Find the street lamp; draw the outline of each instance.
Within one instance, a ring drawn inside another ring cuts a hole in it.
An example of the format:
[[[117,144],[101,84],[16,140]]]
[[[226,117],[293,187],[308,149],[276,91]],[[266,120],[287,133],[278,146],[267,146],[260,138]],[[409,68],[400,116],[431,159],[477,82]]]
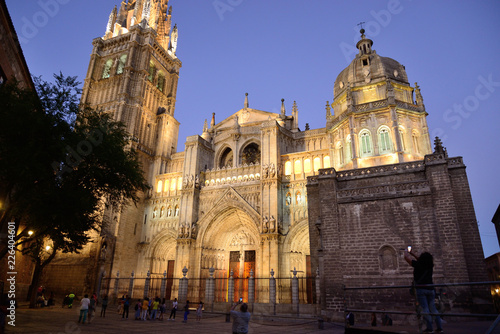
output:
[[[50,250],[51,246],[47,245],[45,248],[46,251],[48,252]]]
[[[31,230],[29,232],[28,230],[28,235],[31,237],[32,236],[34,232]]]

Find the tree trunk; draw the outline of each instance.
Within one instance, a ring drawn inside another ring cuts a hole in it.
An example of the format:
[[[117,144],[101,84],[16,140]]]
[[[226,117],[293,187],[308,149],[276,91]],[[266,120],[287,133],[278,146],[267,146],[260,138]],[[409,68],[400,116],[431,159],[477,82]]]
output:
[[[55,256],[57,252],[57,248],[53,248],[52,252],[47,259],[42,262],[42,261],[39,257],[35,258],[35,267],[33,275],[31,284],[32,288],[30,299],[29,309],[30,308],[35,308],[36,304],[37,294],[37,292],[42,275],[44,267],[50,263]]]
[[[41,277],[41,275],[43,271],[43,267],[42,267],[39,259],[37,259],[35,263],[35,268],[33,273],[31,285],[32,287],[31,291],[29,308],[34,308],[36,307],[37,295],[38,288]]]

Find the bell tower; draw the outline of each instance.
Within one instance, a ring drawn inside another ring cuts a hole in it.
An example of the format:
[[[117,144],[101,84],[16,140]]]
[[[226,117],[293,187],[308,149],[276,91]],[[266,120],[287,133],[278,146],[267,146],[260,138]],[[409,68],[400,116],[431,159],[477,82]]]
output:
[[[131,138],[131,144],[138,152],[147,180],[152,184],[155,175],[163,172],[172,154],[176,152],[177,146],[179,123],[174,117],[177,85],[181,63],[176,54],[178,31],[176,26],[171,30],[171,21],[172,7],[168,8],[168,0],[129,0],[122,1],[119,9],[115,6],[111,12],[103,37],[94,39],[92,52],[82,94],[82,103],[112,114],[115,120],[124,122]]]
[[[165,173],[172,156],[177,150],[179,123],[174,117],[179,70],[182,64],[176,55],[178,31],[177,26],[171,27],[172,7],[168,8],[168,0],[123,0],[119,7],[112,8],[103,37],[93,39],[93,47],[81,99],[81,103],[112,115],[115,120],[123,123],[130,137],[130,145],[137,153],[148,182],[153,186],[156,175]],[[106,223],[97,240],[97,250],[105,247],[110,255],[98,260],[95,277],[100,277],[104,272],[114,275],[118,272],[129,272],[136,268],[138,257],[136,249],[141,245],[141,234],[148,219],[147,207],[150,194],[139,194],[140,200],[136,205],[129,205],[123,208],[107,208],[104,213]]]

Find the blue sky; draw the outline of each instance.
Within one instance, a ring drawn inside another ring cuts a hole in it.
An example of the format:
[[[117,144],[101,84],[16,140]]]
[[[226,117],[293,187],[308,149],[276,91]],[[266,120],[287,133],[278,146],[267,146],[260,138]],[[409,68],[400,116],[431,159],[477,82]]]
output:
[[[374,41],[373,47],[379,55],[394,58],[405,66],[410,83],[419,82],[428,114],[427,120],[432,137],[439,135],[451,156],[463,156],[466,165],[485,255],[490,255],[500,250],[491,219],[500,202],[498,168],[500,164],[498,133],[500,129],[500,39],[500,1],[437,1],[395,0],[373,1],[287,0],[170,0],[173,10],[173,21],[179,28],[177,55],[183,63],[180,73],[175,116],[181,123],[178,149],[183,151],[185,138],[190,135],[201,134],[204,120],[215,111],[217,123],[243,107],[244,95],[248,91],[250,107],[277,113],[284,97],[288,115],[294,100],[298,103],[300,128],[304,129],[306,121],[312,129],[325,126],[325,102],[333,100],[333,84],[337,75],[347,66],[354,56],[354,47],[359,37],[359,22],[364,21],[368,37]],[[93,39],[104,35],[109,13],[120,0],[32,0],[7,0],[7,4],[19,37],[31,73],[50,80],[53,73],[61,71],[66,75],[76,75],[81,81],[85,78]]]

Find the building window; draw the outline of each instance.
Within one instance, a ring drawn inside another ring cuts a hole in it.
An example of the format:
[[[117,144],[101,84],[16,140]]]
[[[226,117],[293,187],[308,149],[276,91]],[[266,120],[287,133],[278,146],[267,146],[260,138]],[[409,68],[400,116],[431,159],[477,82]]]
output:
[[[122,74],[124,70],[126,64],[127,56],[128,55],[124,54],[120,56],[117,69],[116,74]]]
[[[182,188],[182,177],[179,177],[177,181],[178,189],[179,190],[183,189]]]
[[[164,186],[164,190],[166,193],[169,189],[169,180],[165,180]]]
[[[232,151],[228,146],[223,152],[220,158],[219,163],[219,168],[229,168],[233,167],[233,153]]]
[[[291,175],[292,173],[292,165],[291,161],[287,161],[285,164],[285,175]]]
[[[328,155],[324,157],[323,160],[323,168],[331,168],[330,158]]]
[[[304,160],[304,173],[311,173],[311,161],[309,158]]]
[[[151,61],[149,65],[148,76],[148,80],[152,83],[155,76],[156,68],[153,62]]]
[[[158,181],[157,186],[157,193],[160,193],[162,190],[162,181],[160,181],[162,180]]]
[[[389,129],[386,127],[381,127],[378,132],[379,138],[379,151],[380,153],[384,153],[392,151],[392,147],[389,135]]]
[[[345,163],[344,158],[343,146],[342,146],[341,142],[338,142],[336,146],[337,154],[339,158],[339,164],[342,165]]]
[[[251,163],[256,164],[256,163],[260,163],[261,157],[261,152],[258,144],[254,143],[251,143],[245,147],[242,152],[241,157],[241,161],[242,165],[246,165],[244,164],[250,165]]]
[[[361,156],[364,156],[371,155],[372,151],[372,145],[370,132],[367,130],[365,130],[360,133],[361,149]]]
[[[113,62],[113,60],[112,59],[109,59],[105,62],[104,66],[102,76],[103,79],[108,78],[110,77],[110,73]]]
[[[173,191],[175,191],[176,187],[176,179],[172,179],[171,182],[170,190]]]
[[[158,76],[157,84],[157,88],[162,92],[163,92],[165,80],[165,76],[160,72]]]
[[[314,172],[317,172],[321,167],[321,159],[318,157],[317,157],[313,159],[313,164]]]
[[[302,173],[302,169],[301,162],[300,160],[296,160],[294,163],[294,173],[296,174],[300,174]]]
[[[417,155],[418,154],[420,153],[419,146],[419,137],[418,133],[414,131],[413,133],[412,131],[412,140],[414,151]]]

